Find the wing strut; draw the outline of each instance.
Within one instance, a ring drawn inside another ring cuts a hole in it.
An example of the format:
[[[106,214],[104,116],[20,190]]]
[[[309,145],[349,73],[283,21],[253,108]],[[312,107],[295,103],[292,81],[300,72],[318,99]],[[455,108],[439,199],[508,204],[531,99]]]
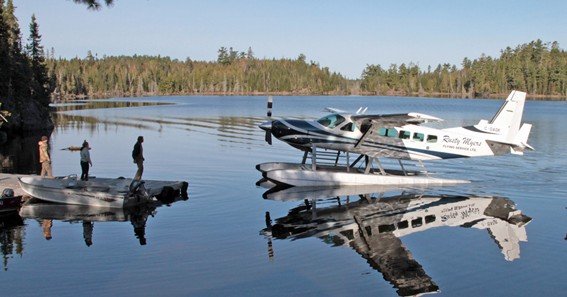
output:
[[[364,142],[367,137],[371,135],[373,130],[374,125],[375,124],[371,122],[371,124],[369,128],[367,130],[361,137],[355,145],[354,148],[356,149],[360,147]]]

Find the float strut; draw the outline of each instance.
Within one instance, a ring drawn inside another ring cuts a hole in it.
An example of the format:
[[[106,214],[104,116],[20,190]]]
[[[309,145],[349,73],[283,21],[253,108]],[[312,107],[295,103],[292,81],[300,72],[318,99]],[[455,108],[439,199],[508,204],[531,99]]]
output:
[[[386,175],[386,173],[381,163],[377,157],[376,160],[378,164],[380,171],[382,175]]]
[[[312,170],[315,171],[316,171],[316,148],[315,144],[312,144],[312,153],[311,151],[312,159]]]

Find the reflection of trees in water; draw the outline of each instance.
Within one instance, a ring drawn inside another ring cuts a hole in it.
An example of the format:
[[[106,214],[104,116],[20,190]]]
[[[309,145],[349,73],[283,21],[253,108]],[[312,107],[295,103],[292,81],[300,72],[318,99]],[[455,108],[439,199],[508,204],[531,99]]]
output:
[[[25,235],[25,229],[24,225],[23,220],[15,211],[14,213],[2,215],[0,217],[0,248],[3,258],[3,267],[5,271],[8,270],[8,260],[15,254],[22,256],[24,248],[23,244]]]
[[[3,267],[5,271],[8,270],[8,261],[16,254],[22,256],[24,251],[25,229],[24,218],[37,221],[46,239],[55,240],[52,236],[52,230],[54,226],[54,221],[59,221],[71,223],[82,222],[83,236],[86,246],[91,246],[93,242],[94,225],[106,222],[130,222],[133,227],[134,236],[139,240],[140,245],[146,245],[146,239],[145,235],[146,227],[146,223],[149,217],[157,215],[156,208],[163,205],[160,201],[153,204],[142,205],[125,209],[112,209],[73,205],[56,204],[33,200],[31,204],[25,204],[20,212],[22,216],[16,211],[8,213],[0,214],[0,250],[3,260]],[[179,200],[186,200],[185,198],[180,197],[172,199],[167,205],[169,205]]]
[[[27,174],[38,174],[40,169],[39,158],[38,143],[42,135],[50,136],[52,132],[40,132],[42,131],[31,134],[17,135],[10,135],[7,142],[0,147],[0,172],[4,173]]]
[[[113,101],[95,100],[93,101],[74,101],[70,104],[56,104],[52,107],[56,112],[71,111],[93,109],[121,108],[136,107],[154,106],[161,105],[171,105],[171,103],[149,102],[127,101]]]
[[[56,127],[55,130],[59,132],[61,131],[86,130],[90,132],[101,131],[115,131],[119,127],[130,127],[148,130],[157,130],[150,126],[140,122],[130,122],[122,120],[102,120],[96,117],[88,116],[71,115],[59,113],[54,113],[53,116]]]
[[[75,101],[71,104],[65,104],[55,105],[52,115],[57,130],[61,131],[72,130],[81,130],[83,129],[92,132],[100,130],[106,131],[110,129],[115,129],[119,126],[132,127],[146,129],[152,129],[152,128],[142,123],[134,123],[121,120],[102,120],[96,117],[90,116],[73,115],[65,112],[70,112],[79,110],[96,109],[121,108],[154,106],[159,105],[170,105],[170,103],[146,102],[120,101]]]
[[[113,120],[102,119],[91,116],[83,116],[60,113],[56,113],[53,115],[56,126],[56,131],[85,130],[90,132],[101,131],[114,131],[120,127],[128,127],[149,130],[156,130],[160,132],[165,128],[174,129],[215,136],[219,142],[225,143],[229,146],[234,146],[243,145],[247,148],[256,145],[263,145],[262,131],[256,127],[265,119],[254,117],[239,117],[235,116],[211,118],[185,118],[179,117],[161,118],[139,117],[125,117]]]

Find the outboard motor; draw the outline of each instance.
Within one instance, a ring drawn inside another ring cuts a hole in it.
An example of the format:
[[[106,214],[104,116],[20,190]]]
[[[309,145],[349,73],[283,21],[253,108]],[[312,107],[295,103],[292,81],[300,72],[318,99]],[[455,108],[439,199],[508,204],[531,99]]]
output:
[[[146,198],[150,197],[144,185],[145,183],[144,181],[140,180],[133,180],[130,185],[129,187],[129,191],[128,196],[137,196]]]
[[[14,196],[14,190],[10,188],[5,188],[2,193],[1,197],[0,198],[13,198]]]

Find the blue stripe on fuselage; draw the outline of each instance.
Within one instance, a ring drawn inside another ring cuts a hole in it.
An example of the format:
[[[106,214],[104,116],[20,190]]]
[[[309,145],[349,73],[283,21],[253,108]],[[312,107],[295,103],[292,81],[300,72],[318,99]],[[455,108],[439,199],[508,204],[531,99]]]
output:
[[[366,146],[386,149],[402,151],[415,152],[435,156],[444,159],[459,158],[468,157],[468,156],[456,154],[442,152],[422,149],[412,148],[408,147],[389,144],[384,143],[368,142],[368,141],[363,144],[363,146]]]

